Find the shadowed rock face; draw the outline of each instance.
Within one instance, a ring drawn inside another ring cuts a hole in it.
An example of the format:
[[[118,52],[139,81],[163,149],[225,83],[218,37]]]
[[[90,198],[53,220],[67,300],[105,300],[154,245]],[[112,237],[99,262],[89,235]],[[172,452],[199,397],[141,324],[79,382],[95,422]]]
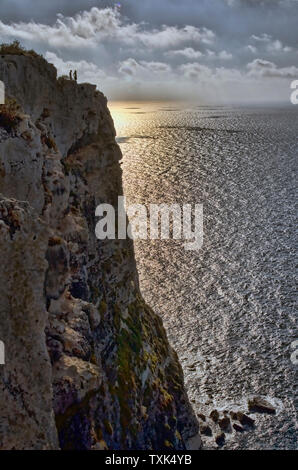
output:
[[[170,347],[161,321],[144,302],[140,294],[132,244],[129,240],[98,241],[95,236],[95,207],[102,202],[117,205],[117,196],[122,194],[122,181],[120,165],[121,153],[115,141],[115,131],[105,98],[94,86],[56,78],[56,69],[42,59],[28,56],[9,55],[0,57],[0,78],[6,84],[7,107],[0,109],[0,113],[10,113],[0,131],[0,323],[0,339],[5,342],[6,364],[0,368],[0,449],[146,449],[163,450],[170,449],[199,448],[198,426],[184,390],[182,371],[175,353]]]

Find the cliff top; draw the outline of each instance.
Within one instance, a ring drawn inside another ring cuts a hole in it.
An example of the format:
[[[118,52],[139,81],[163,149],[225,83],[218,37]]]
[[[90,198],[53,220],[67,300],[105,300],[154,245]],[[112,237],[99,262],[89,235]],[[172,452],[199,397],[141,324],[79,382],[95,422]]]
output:
[[[111,141],[114,141],[115,133],[113,123],[107,108],[107,98],[96,89],[96,85],[85,83],[79,83],[66,77],[57,77],[57,69],[34,51],[28,51],[21,47],[18,42],[0,45],[0,80],[4,81],[6,99],[16,101],[24,113],[30,116],[33,122],[46,119],[46,123],[52,131],[52,136],[56,141],[58,147],[63,156],[66,155],[74,141],[81,139],[84,135],[98,134],[100,128],[101,134],[109,134]]]

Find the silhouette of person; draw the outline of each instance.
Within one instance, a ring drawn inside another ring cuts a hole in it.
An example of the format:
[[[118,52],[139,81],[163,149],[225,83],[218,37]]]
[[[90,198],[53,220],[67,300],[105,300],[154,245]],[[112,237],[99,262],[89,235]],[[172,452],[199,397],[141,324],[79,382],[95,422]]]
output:
[[[75,69],[74,74],[74,80],[77,81],[77,72]]]
[[[70,70],[69,75],[70,80],[72,80],[72,70]]]

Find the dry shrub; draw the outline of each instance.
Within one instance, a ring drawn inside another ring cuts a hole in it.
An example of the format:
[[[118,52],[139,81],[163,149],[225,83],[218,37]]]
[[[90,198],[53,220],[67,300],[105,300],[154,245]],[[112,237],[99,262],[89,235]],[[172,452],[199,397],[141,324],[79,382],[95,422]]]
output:
[[[7,100],[6,104],[0,105],[0,127],[4,128],[8,133],[10,133],[15,130],[17,126],[21,119],[19,115],[19,108],[15,100]]]
[[[15,55],[20,55],[36,57],[42,57],[33,50],[27,50],[21,46],[20,42],[16,40],[11,43],[4,43],[0,45],[0,55],[8,55],[6,54]]]

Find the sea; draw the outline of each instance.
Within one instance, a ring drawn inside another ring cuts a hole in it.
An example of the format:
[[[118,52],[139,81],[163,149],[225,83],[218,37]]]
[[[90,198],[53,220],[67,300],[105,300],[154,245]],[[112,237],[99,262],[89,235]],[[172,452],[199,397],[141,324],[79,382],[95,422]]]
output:
[[[135,240],[135,252],[142,293],[146,301],[163,320],[170,343],[175,348],[183,369],[188,396],[201,426],[204,449],[297,449],[297,360],[294,352],[298,348],[296,271],[297,263],[297,204],[298,106],[278,107],[202,106],[194,104],[150,102],[152,103],[111,103],[110,108],[117,132],[117,139],[123,154],[122,164],[124,191],[128,204],[192,204],[203,204],[203,220],[204,238],[202,247],[196,251],[186,251],[183,240]],[[261,409],[253,410],[249,404],[254,399],[266,401],[271,411]]]

